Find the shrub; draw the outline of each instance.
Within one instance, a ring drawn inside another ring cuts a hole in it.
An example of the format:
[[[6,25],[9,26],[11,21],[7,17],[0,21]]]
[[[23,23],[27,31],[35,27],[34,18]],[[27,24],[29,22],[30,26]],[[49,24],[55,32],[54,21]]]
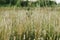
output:
[[[40,2],[40,7],[42,7],[49,6],[47,7],[56,5],[58,4],[54,1],[42,1],[44,2]]]

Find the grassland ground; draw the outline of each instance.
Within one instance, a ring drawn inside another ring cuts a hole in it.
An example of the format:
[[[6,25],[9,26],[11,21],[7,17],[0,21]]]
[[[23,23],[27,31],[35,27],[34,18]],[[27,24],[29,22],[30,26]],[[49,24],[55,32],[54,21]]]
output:
[[[60,8],[55,7],[51,8],[50,7],[48,8],[30,8],[28,11],[27,8],[13,8],[15,7],[10,8],[6,7],[7,8],[0,8],[0,40],[60,40]]]

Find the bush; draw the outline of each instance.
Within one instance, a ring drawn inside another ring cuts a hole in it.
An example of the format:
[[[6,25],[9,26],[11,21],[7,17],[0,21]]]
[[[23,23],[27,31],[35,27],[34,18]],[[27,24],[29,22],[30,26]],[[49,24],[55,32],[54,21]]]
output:
[[[49,6],[47,7],[56,5],[58,4],[54,1],[42,1],[44,2],[40,2],[40,7],[42,7]]]
[[[26,1],[14,0],[0,0],[0,4],[1,6],[4,5],[4,6],[8,5],[13,6],[11,5],[15,6],[13,5],[25,7],[29,6],[36,7],[38,5],[39,6],[40,4],[40,7],[51,6],[57,5],[58,4],[54,1],[42,1],[40,0],[40,2],[38,1],[39,2],[35,1],[37,2]],[[38,4],[37,5],[37,3],[38,3]]]
[[[20,4],[23,8],[23,6],[27,7],[28,6],[28,2],[26,1],[21,1],[21,4]]]

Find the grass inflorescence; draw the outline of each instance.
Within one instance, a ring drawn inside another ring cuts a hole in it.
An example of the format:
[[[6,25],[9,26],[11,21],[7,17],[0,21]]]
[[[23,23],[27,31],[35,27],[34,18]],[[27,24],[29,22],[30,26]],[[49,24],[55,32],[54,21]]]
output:
[[[8,9],[10,8],[4,9],[1,8],[0,11],[0,40],[60,40],[60,30],[59,32],[60,28],[60,13],[59,15],[60,12],[56,10],[59,10],[57,9],[53,9],[52,11],[52,8],[30,8],[28,11],[25,7],[25,9],[20,8],[22,9],[17,8],[19,9],[12,8]]]

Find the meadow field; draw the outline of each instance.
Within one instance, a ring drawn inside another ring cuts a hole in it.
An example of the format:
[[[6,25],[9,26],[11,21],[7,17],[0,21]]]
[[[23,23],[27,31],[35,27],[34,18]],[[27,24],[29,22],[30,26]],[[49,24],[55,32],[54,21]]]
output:
[[[48,8],[30,8],[29,10],[26,8],[17,8],[11,7],[13,8],[9,8],[5,7],[7,8],[0,8],[0,40],[60,40],[60,8],[55,7],[51,8],[50,7]]]

